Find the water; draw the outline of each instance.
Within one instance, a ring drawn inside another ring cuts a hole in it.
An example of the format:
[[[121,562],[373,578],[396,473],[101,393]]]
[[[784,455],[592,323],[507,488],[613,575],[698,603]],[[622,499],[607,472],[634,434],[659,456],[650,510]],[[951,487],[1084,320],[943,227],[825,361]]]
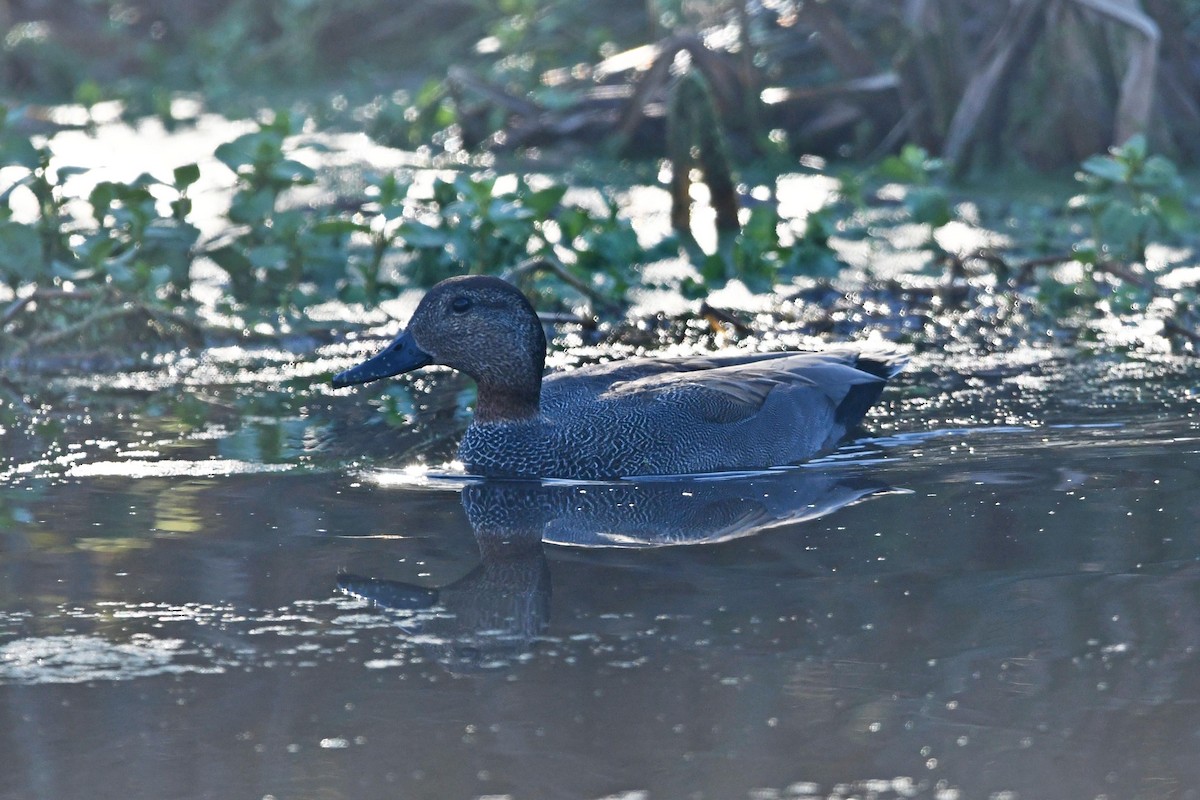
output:
[[[412,428],[385,434],[366,392],[340,398],[313,392],[290,404],[267,391],[236,411],[221,401],[222,386],[188,384],[177,406],[113,380],[71,423],[53,431],[9,429],[0,468],[0,797],[797,798],[1198,797],[1200,786],[1200,407],[1193,365],[1183,360],[1013,355],[999,362],[935,354],[919,359],[868,424],[871,434],[815,465],[707,480],[536,484],[471,482],[438,469],[403,469],[419,454],[434,462],[461,426],[461,381],[443,373],[419,380]],[[258,376],[279,368],[274,355],[263,356]]]
[[[374,340],[322,345],[299,335],[268,350],[234,346],[163,356],[149,373],[0,377],[0,798],[240,798],[353,797],[673,800],[677,798],[1200,798],[1200,399],[1195,362],[1168,356],[1103,354],[989,342],[991,352],[920,353],[868,422],[868,435],[815,464],[742,476],[587,484],[472,482],[444,466],[467,419],[469,385],[441,371],[335,395],[318,382],[379,346]],[[144,123],[134,138],[157,160],[130,159],[125,128],[95,139],[64,133],[53,144],[65,161],[105,168],[68,184],[77,197],[99,176],[128,180],[145,168],[162,175],[244,129],[205,117],[182,146],[145,148],[169,137]],[[838,242],[839,252],[854,266],[883,276],[924,265],[923,228],[902,241]],[[315,166],[407,166],[419,181],[433,176],[398,151],[364,150],[357,140],[313,160]],[[232,178],[207,160],[195,196],[205,235],[217,232]],[[789,219],[800,220],[833,190],[820,176],[790,176],[774,187]],[[667,221],[661,188],[638,187],[622,203],[650,240]],[[942,245],[959,252],[996,241],[982,228],[945,226]],[[771,310],[777,299],[732,287],[711,300],[719,307]],[[1101,351],[1156,341],[1156,334],[1098,330]],[[332,303],[308,314],[339,330],[362,315]],[[683,299],[647,292],[641,308],[649,315]],[[558,341],[552,363],[571,363],[584,349]],[[805,346],[785,332],[772,332],[771,346]],[[386,310],[401,318],[412,308],[405,297]]]

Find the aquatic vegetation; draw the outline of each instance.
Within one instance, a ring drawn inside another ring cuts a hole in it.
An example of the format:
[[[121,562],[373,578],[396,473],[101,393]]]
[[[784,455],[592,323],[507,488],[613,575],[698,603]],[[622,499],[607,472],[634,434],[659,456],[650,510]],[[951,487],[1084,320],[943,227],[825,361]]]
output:
[[[1121,126],[1097,125],[1074,148],[1144,117],[1100,67],[1112,49],[1134,48],[1142,18],[1088,20],[1067,9],[1052,15],[972,3],[958,17],[931,3],[909,11],[867,0],[853,14],[821,4],[610,4],[603,8],[562,2],[462,3],[434,24],[430,4],[383,8],[376,0],[343,3],[225,0],[166,16],[165,6],[88,1],[16,10],[1,71],[14,87],[82,106],[72,119],[22,106],[0,130],[0,155],[7,166],[0,192],[0,359],[25,366],[78,340],[90,354],[107,344],[133,358],[213,337],[321,328],[309,310],[326,302],[371,306],[454,274],[498,274],[517,281],[547,310],[565,311],[601,333],[656,291],[696,305],[727,286],[749,290],[763,308],[818,294],[835,310],[882,292],[881,313],[857,311],[846,322],[891,314],[888,327],[912,336],[926,317],[942,332],[984,309],[1020,308],[1023,322],[1076,330],[1095,319],[1151,317],[1194,346],[1196,281],[1165,274],[1188,263],[1196,235],[1176,161],[1195,154],[1180,136],[1135,137],[1099,157],[1078,154],[1082,192],[1068,205],[1060,194],[994,213],[954,180],[1006,136],[1017,142],[1007,152],[1041,167],[1062,161],[1033,146],[1070,121],[1017,108],[1002,131],[976,125],[987,104],[1060,97],[1074,80],[1056,81],[1043,62],[1047,36],[1075,54],[1067,78],[1107,76],[1092,94],[1097,115],[1119,109]],[[91,178],[54,154],[52,132],[66,125],[96,130],[99,109],[118,97],[125,115],[155,114],[169,127],[207,107],[255,114],[255,128],[216,148],[215,158],[233,173],[232,197],[217,226],[200,224],[191,207],[201,167],[98,183],[85,198],[70,195],[71,180]],[[332,175],[311,132],[349,127],[420,152],[427,167]],[[652,164],[588,171],[559,146],[576,142],[609,156],[667,156],[658,166],[673,199],[669,232],[632,214],[625,198],[632,185],[659,184]],[[802,170],[842,175],[840,194],[790,211],[778,192],[781,174]],[[1173,30],[1168,9],[1149,9],[1172,44],[1158,55],[1186,83],[1196,71],[1177,59],[1192,33]],[[1033,48],[1034,58],[987,85],[984,65],[1003,66],[1017,45]],[[995,234],[985,248],[954,243],[964,227]],[[994,38],[972,76],[961,54]],[[819,334],[839,314],[804,310]],[[617,328],[687,328],[686,318]],[[694,208],[702,179],[715,219]],[[1164,243],[1181,248],[1169,259],[1148,254]],[[869,159],[848,165],[809,154]],[[499,162],[481,149],[529,159]],[[864,286],[885,274],[896,286]]]
[[[936,230],[952,221],[954,217],[948,190],[939,178],[944,169],[942,160],[931,157],[925,149],[909,143],[903,147],[899,154],[884,159],[874,171],[879,179],[893,181],[904,185],[903,205],[910,221],[928,227],[928,240],[926,246],[936,251],[940,250],[934,238]]]
[[[27,139],[0,128],[0,159],[13,165],[19,173],[0,194],[0,283],[18,296],[0,315],[0,324],[7,336],[0,340],[0,354],[15,360],[73,343],[78,338],[127,342],[170,341],[175,343],[195,341],[196,325],[173,309],[186,293],[198,230],[185,220],[191,208],[186,189],[199,177],[195,165],[179,168],[169,184],[146,174],[127,184],[99,182],[88,197],[93,219],[90,224],[69,214],[63,183],[85,169],[58,164],[47,146],[36,147]],[[25,223],[14,217],[14,204],[23,190],[33,201],[33,219]],[[173,193],[167,216],[158,215],[156,190]]]
[[[286,191],[315,182],[315,170],[293,157],[285,143],[293,131],[290,115],[281,112],[260,123],[257,129],[217,148],[215,157],[238,176],[228,215],[233,235],[205,253],[229,274],[231,295],[240,303],[271,308],[304,307],[321,289],[321,300],[330,294],[345,265],[346,255],[344,241],[347,231],[338,225],[330,226],[321,210],[282,206],[281,199]],[[312,288],[302,292],[301,284],[310,284]]]
[[[744,222],[739,219],[741,208],[728,140],[709,83],[699,69],[691,69],[672,86],[667,118],[667,138],[670,167],[671,225],[682,252],[698,271],[704,285],[686,287],[693,295],[723,285],[735,278],[755,292],[768,292],[780,281],[797,275],[832,277],[844,265],[829,244],[830,230],[828,209],[809,214],[802,229],[789,245],[779,234],[786,224],[774,202],[755,204],[748,211]],[[693,173],[697,173],[708,189],[708,197],[715,216],[716,246],[712,253],[704,253],[693,234]]]
[[[64,226],[67,221],[63,208],[65,202],[59,182],[67,176],[51,169],[49,149],[36,147],[29,138],[14,133],[7,128],[8,109],[0,106],[0,161],[20,171],[0,195],[0,264],[3,270],[0,274],[0,281],[12,287],[41,274],[46,263],[69,257],[70,251]],[[28,190],[35,202],[35,220],[30,224],[23,224],[13,219],[12,197],[20,189]]]
[[[1144,263],[1146,247],[1156,237],[1170,234],[1183,228],[1188,221],[1185,186],[1174,163],[1161,155],[1150,155],[1145,137],[1137,134],[1122,145],[1111,148],[1108,154],[1086,158],[1076,176],[1085,191],[1071,200],[1071,207],[1085,210],[1092,219],[1091,251],[1076,250],[1081,259],[1093,263],[1099,260]]]
[[[893,276],[870,313],[801,314],[796,321],[815,333],[856,333],[870,317],[902,339],[970,334],[994,342],[1062,328],[1093,336],[1091,320],[1155,320],[1169,337],[1190,350],[1197,344],[1196,282],[1174,268],[1188,265],[1198,232],[1189,227],[1183,182],[1173,163],[1136,140],[1081,165],[1083,193],[1069,202],[1061,195],[988,209],[950,181],[940,160],[912,144],[874,166],[849,168],[809,158],[803,168],[820,176],[840,173],[839,189],[788,207],[779,175],[758,170],[754,183],[739,183],[714,117],[703,113],[704,84],[698,77],[678,84],[693,87],[686,124],[678,127],[672,229],[646,235],[621,194],[636,178],[503,174],[493,169],[359,171],[350,190],[320,167],[328,148],[284,111],[264,115],[252,129],[215,148],[215,160],[234,175],[231,195],[216,232],[202,238],[190,195],[203,175],[196,164],[182,165],[165,178],[143,174],[128,182],[100,180],[84,198],[70,195],[68,183],[84,171],[62,163],[48,144],[5,128],[0,145],[10,167],[0,197],[0,278],[10,301],[0,313],[0,359],[24,368],[72,358],[94,364],[134,363],[155,352],[212,341],[213,337],[324,327],[307,310],[326,301],[372,305],[455,274],[498,274],[521,285],[544,310],[562,310],[588,325],[619,323],[644,291],[665,291],[696,302],[734,282],[777,308],[781,298],[806,299],[835,309],[860,303],[880,261],[903,255],[908,277]],[[716,246],[704,251],[693,234],[711,223],[693,223],[690,183],[703,176],[717,207]],[[1149,247],[1180,245],[1170,263],[1145,264]],[[716,314],[749,332],[735,316],[708,305],[687,312],[690,319]],[[984,247],[954,244],[956,230],[999,243]],[[985,319],[1009,332],[998,340],[987,325],[971,333],[963,321]],[[933,291],[917,284],[931,275],[942,281]],[[686,268],[667,271],[649,268],[668,261]],[[670,331],[672,320],[644,327]],[[193,286],[203,273],[204,292]]]
[[[54,164],[48,147],[34,148],[30,141],[10,137],[0,148],[5,160],[25,171],[0,194],[0,279],[14,290],[25,283],[36,283],[48,277],[78,285],[107,284],[134,295],[151,296],[166,289],[177,294],[188,288],[192,251],[200,232],[186,220],[191,207],[186,190],[200,175],[194,164],[177,169],[170,184],[145,173],[130,183],[99,182],[88,197],[95,225],[90,228],[67,213],[63,182],[85,169]],[[28,190],[36,202],[36,218],[29,224],[13,219],[12,195],[20,189]],[[169,216],[159,216],[155,191],[163,189],[174,193]]]
[[[375,200],[369,207],[374,219],[359,225],[359,231],[371,231],[373,260],[362,262],[363,289],[371,287],[370,276],[378,267],[387,248],[394,247],[400,258],[399,265],[405,283],[428,287],[447,276],[459,274],[505,274],[532,290],[539,287],[535,280],[541,272],[557,280],[557,296],[571,290],[600,303],[619,301],[637,281],[636,266],[650,255],[641,245],[629,219],[623,216],[611,192],[601,191],[601,205],[566,201],[567,185],[542,179],[534,189],[531,180],[517,176],[510,191],[499,187],[496,175],[459,173],[450,178],[436,177],[428,193],[412,183],[402,184],[394,175],[382,177],[374,187]]]
[[[417,285],[429,286],[449,274],[481,274],[514,266],[527,257],[548,252],[546,223],[561,203],[566,186],[554,186],[534,192],[522,179],[513,193],[498,192],[494,175],[476,177],[460,172],[452,180],[436,179],[432,189],[432,197],[424,201],[417,197],[406,197],[405,218],[397,233],[402,248],[413,256],[407,265]]]

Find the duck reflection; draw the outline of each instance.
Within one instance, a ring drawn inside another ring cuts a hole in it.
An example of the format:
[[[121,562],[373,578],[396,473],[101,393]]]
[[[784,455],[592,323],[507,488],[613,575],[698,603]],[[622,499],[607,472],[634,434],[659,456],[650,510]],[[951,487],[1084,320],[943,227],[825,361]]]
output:
[[[406,620],[406,630],[420,633],[423,641],[435,647],[439,661],[454,672],[504,666],[528,650],[532,642],[545,631],[550,615],[551,580],[545,544],[587,548],[639,548],[711,544],[754,535],[771,528],[812,521],[863,499],[891,491],[888,486],[857,473],[800,468],[742,476],[579,483],[497,480],[467,484],[460,497],[480,551],[480,564],[464,577],[442,587],[429,588],[387,579],[344,574],[338,577],[338,589],[383,608],[404,611],[437,611]]]

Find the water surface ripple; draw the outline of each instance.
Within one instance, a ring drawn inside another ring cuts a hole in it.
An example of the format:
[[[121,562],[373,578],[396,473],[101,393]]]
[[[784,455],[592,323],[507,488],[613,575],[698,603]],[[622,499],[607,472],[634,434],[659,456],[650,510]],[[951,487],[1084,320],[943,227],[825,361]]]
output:
[[[415,453],[436,465],[463,421],[437,387],[396,434],[334,403],[201,413],[190,407],[79,419],[52,434],[35,426],[7,438],[0,466],[0,797],[400,797],[411,798],[1192,797],[1200,776],[1200,419],[1193,366],[1147,366],[1141,374],[1117,363],[933,368],[931,360],[903,379],[860,438],[815,464],[737,476],[595,483],[474,481],[439,469],[407,469]]]

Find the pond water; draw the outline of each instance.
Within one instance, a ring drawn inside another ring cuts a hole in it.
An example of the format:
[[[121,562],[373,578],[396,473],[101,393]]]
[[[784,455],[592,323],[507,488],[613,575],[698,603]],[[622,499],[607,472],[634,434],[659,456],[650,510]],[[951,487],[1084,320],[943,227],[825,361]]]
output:
[[[986,798],[1200,798],[1200,404],[1194,363],[1172,358],[1099,357],[1032,350],[996,360],[939,354],[918,357],[856,439],[828,458],[801,467],[719,478],[579,484],[468,481],[440,468],[406,469],[418,457],[437,464],[462,428],[461,381],[443,372],[405,383],[420,390],[409,427],[382,427],[369,390],[341,397],[319,391],[289,402],[286,381],[233,409],[212,376],[240,374],[242,392],[298,355],[259,353],[237,373],[235,354],[219,365],[174,366],[169,389],[119,379],[57,386],[67,396],[90,397],[61,427],[13,426],[0,434],[0,798],[72,797],[735,798],[871,797]],[[349,363],[344,352],[313,367]]]
[[[855,440],[812,464],[751,474],[599,483],[471,481],[447,464],[469,416],[470,384],[443,370],[335,394],[326,379],[374,350],[416,299],[413,291],[368,314],[335,302],[306,312],[313,329],[253,350],[235,345],[161,356],[152,370],[112,375],[0,377],[0,798],[271,798],[347,797],[674,800],[678,798],[1192,798],[1200,800],[1200,375],[1195,361],[1152,353],[1156,332],[1100,331],[1097,349],[1145,346],[1147,353],[1095,353],[981,335],[950,341],[951,352],[918,353]],[[56,136],[55,153],[94,169],[67,182],[68,194],[81,198],[99,178],[129,180],[146,168],[160,175],[244,131],[242,124],[206,115],[181,137],[145,123]],[[878,278],[908,273],[926,263],[921,225],[835,243],[847,263]],[[420,183],[437,173],[411,155],[350,139],[311,138],[322,147],[298,150],[324,171],[404,167]],[[207,159],[194,194],[204,235],[220,233],[233,178]],[[771,190],[794,222],[826,201],[833,181],[811,174],[780,177]],[[622,208],[650,240],[668,224],[664,190],[640,185],[622,195]],[[556,367],[627,350],[568,332],[550,355]],[[938,232],[954,252],[1002,242],[998,233],[954,222]],[[708,298],[717,306],[770,313],[780,298],[731,287]],[[676,292],[642,291],[630,318],[690,307]],[[813,344],[791,331],[772,331],[762,342],[775,349]],[[221,287],[201,271],[198,291],[218,296]]]

